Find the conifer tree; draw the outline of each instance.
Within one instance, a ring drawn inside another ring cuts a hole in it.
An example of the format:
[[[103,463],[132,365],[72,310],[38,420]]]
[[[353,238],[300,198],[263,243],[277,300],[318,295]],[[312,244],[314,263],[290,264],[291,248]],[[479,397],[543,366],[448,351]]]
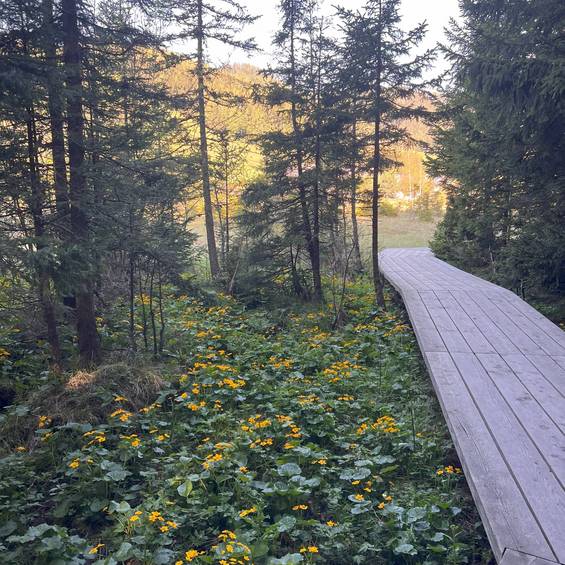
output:
[[[413,58],[411,51],[419,45],[425,35],[426,25],[422,24],[407,32],[402,29],[399,12],[400,0],[369,0],[361,11],[340,10],[344,34],[344,50],[350,78],[350,87],[361,102],[361,118],[372,124],[371,145],[372,195],[371,199],[372,219],[372,241],[371,245],[373,280],[378,306],[384,306],[383,282],[379,269],[379,225],[380,173],[391,163],[386,154],[386,148],[409,138],[408,133],[399,123],[400,119],[418,116],[420,110],[411,106],[410,101],[415,92],[423,87],[422,74],[432,59],[433,53],[429,51]]]
[[[443,93],[444,107],[435,135],[437,151],[430,163],[431,173],[443,177],[448,197],[447,213],[437,232],[434,247],[437,253],[469,267],[488,268],[494,279],[518,291],[542,289],[561,292],[565,287],[565,245],[563,223],[565,208],[563,185],[565,181],[564,149],[565,109],[563,98],[562,50],[557,40],[565,22],[565,11],[561,2],[548,0],[533,3],[521,0],[511,4],[481,1],[462,1],[462,24],[452,26],[446,51],[453,64],[449,86]]]
[[[268,95],[269,104],[276,106],[288,105],[288,122],[290,133],[286,129],[264,136],[266,153],[277,157],[271,160],[271,172],[273,181],[292,198],[292,193],[296,193],[297,210],[300,220],[299,226],[308,258],[312,275],[313,297],[319,301],[323,300],[321,272],[321,246],[322,168],[322,144],[321,133],[323,117],[323,90],[325,83],[327,55],[323,31],[324,25],[317,13],[318,3],[310,0],[282,0],[279,5],[281,17],[281,27],[274,41],[278,57],[277,66],[269,69],[266,74],[276,79]]]
[[[254,21],[254,17],[248,14],[243,5],[235,0],[190,0],[181,6],[175,6],[175,19],[181,28],[180,37],[186,40],[191,40],[196,44],[194,54],[195,64],[193,72],[197,80],[196,101],[199,137],[200,165],[208,254],[212,278],[217,278],[220,274],[220,265],[217,248],[214,221],[214,212],[210,174],[209,144],[206,111],[206,102],[211,93],[208,86],[209,78],[213,70],[208,64],[206,46],[211,41],[218,42],[227,47],[234,47],[246,51],[255,49],[255,43],[248,39],[242,39],[238,37],[244,26]]]

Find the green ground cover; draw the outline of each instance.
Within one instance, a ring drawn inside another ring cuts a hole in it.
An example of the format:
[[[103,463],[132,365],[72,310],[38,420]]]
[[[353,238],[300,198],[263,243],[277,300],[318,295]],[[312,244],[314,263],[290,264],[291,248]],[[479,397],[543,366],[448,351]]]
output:
[[[5,452],[0,462],[0,561],[4,563],[193,564],[392,563],[487,563],[492,556],[410,329],[396,306],[387,313],[375,312],[370,287],[360,284],[347,288],[345,325],[333,331],[331,310],[296,307],[268,312],[248,309],[224,296],[210,297],[206,304],[184,296],[168,299],[169,333],[174,335],[167,363],[158,367],[159,378],[147,378],[136,388],[130,381],[121,390],[115,367],[135,376],[135,370],[122,365],[74,378],[74,394],[80,395],[81,386],[89,389],[88,406],[66,411],[23,404],[10,408],[1,421]],[[99,320],[106,340],[120,343],[126,321],[117,316],[116,320]],[[53,387],[68,388],[68,383],[45,384],[36,396],[52,397]],[[103,378],[112,373],[111,387]],[[19,424],[28,434],[16,433]]]

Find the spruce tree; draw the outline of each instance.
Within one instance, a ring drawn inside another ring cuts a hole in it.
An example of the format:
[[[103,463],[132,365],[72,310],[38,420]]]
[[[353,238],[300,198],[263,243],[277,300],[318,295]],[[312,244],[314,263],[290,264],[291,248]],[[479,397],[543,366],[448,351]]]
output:
[[[340,10],[344,35],[344,56],[348,63],[349,87],[360,104],[359,118],[372,124],[370,165],[372,173],[372,194],[371,199],[372,221],[372,240],[371,247],[373,280],[378,306],[384,306],[383,282],[379,269],[379,225],[380,173],[392,163],[386,152],[387,147],[409,139],[409,135],[399,122],[402,118],[415,117],[422,111],[411,104],[411,99],[418,90],[423,88],[422,74],[432,60],[433,53],[428,51],[421,55],[413,57],[412,50],[418,46],[425,35],[426,25],[422,24],[409,31],[402,30],[399,12],[400,0],[369,0],[362,11]]]
[[[180,37],[185,40],[191,40],[195,45],[195,51],[189,55],[194,57],[195,65],[193,71],[197,81],[196,98],[197,116],[199,136],[200,165],[208,255],[212,278],[217,278],[220,274],[220,265],[217,249],[210,172],[209,145],[206,106],[208,97],[214,95],[209,89],[208,82],[213,69],[208,65],[206,47],[210,41],[218,42],[227,47],[234,47],[246,51],[256,49],[253,40],[238,38],[244,26],[254,21],[254,17],[248,14],[243,5],[235,0],[190,0],[181,6],[173,5],[176,23],[181,27]]]
[[[562,49],[557,39],[565,21],[565,11],[561,2],[549,0],[534,3],[522,0],[508,4],[482,1],[462,1],[462,24],[453,26],[445,49],[453,64],[449,83],[443,94],[444,103],[442,117],[436,129],[437,154],[430,164],[432,173],[443,176],[448,196],[447,214],[437,233],[433,248],[442,256],[458,261],[465,266],[486,269],[494,279],[520,292],[543,289],[562,292],[565,287],[565,241],[562,227],[565,216],[564,182],[565,172],[562,156],[564,152],[565,107],[563,101]]]

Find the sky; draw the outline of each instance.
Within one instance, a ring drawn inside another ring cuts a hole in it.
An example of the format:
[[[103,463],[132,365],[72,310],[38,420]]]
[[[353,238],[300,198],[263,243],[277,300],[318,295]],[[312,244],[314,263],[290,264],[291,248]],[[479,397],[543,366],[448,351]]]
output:
[[[271,57],[271,40],[277,28],[279,20],[277,10],[278,0],[239,0],[247,8],[249,13],[261,17],[252,25],[247,27],[242,34],[247,37],[254,37],[261,51],[250,55],[215,45],[209,45],[211,58],[214,63],[241,63],[246,62],[262,68],[266,67]],[[458,0],[401,0],[401,6],[402,26],[406,29],[410,29],[423,21],[428,21],[428,33],[425,41],[422,45],[423,49],[430,48],[444,39],[444,28],[448,25],[450,18],[459,18]],[[338,5],[352,9],[361,8],[365,0],[324,0],[322,6],[322,12],[330,17],[334,12],[333,6]],[[436,61],[432,74],[438,74],[446,68],[446,62],[441,58]]]

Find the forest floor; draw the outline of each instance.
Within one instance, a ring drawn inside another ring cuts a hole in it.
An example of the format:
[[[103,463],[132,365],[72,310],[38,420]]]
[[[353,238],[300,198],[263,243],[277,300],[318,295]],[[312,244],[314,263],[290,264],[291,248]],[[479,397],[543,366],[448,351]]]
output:
[[[369,284],[357,283],[347,288],[345,325],[332,330],[334,314],[329,306],[321,309],[298,305],[278,310],[248,310],[227,296],[209,295],[201,300],[178,296],[167,299],[169,343],[168,360],[150,368],[116,364],[53,383],[49,377],[35,393],[0,417],[4,457],[0,461],[0,561],[7,563],[196,564],[396,563],[457,564],[490,562],[491,552],[404,312],[392,304],[388,312],[376,312]],[[122,311],[114,319],[98,320],[107,348],[122,346],[127,319]],[[3,357],[16,363],[17,350]]]

